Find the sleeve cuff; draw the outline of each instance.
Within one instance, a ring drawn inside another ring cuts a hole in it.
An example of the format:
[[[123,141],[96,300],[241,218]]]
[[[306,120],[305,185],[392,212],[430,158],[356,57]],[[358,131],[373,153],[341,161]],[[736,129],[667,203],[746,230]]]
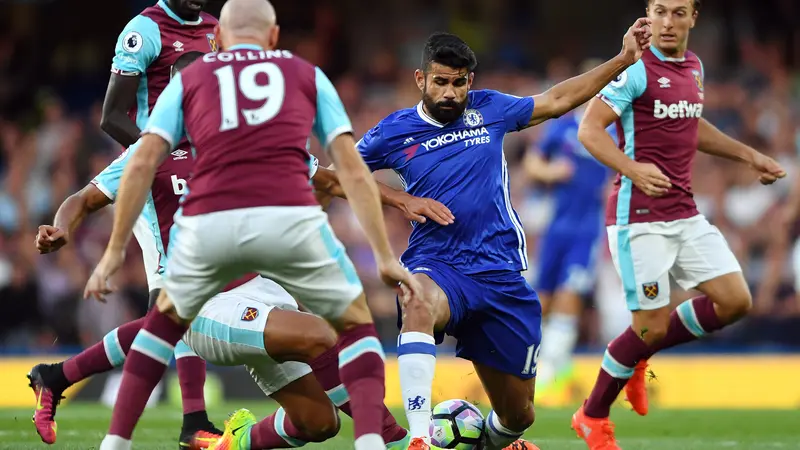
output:
[[[140,135],[143,136],[146,134],[152,134],[156,135],[160,137],[169,144],[170,148],[174,148],[175,144],[172,136],[166,131],[160,128],[156,127],[149,127],[142,131]]]
[[[326,151],[334,139],[340,135],[347,133],[353,134],[353,128],[349,123],[348,125],[344,125],[337,128],[330,132],[327,136],[324,144],[324,148]]]
[[[598,93],[597,97],[610,107],[618,116],[621,116],[622,111],[620,109],[615,103],[603,95]]]
[[[95,179],[94,178],[91,182],[94,186],[104,194],[107,198],[113,202],[115,201],[115,195],[105,186],[102,183]]]

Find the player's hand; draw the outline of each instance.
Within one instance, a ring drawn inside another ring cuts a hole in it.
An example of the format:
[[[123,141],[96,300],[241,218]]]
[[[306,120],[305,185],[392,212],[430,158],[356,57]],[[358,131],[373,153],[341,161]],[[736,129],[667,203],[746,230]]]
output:
[[[652,34],[650,29],[651,21],[647,18],[639,18],[627,31],[623,38],[623,42],[622,53],[631,65],[640,59],[644,51],[650,47]]]
[[[574,171],[573,163],[566,159],[558,159],[549,165],[549,175],[551,183],[559,183],[564,182],[572,178]]]
[[[125,257],[125,250],[115,250],[107,248],[101,260],[93,272],[84,290],[84,298],[94,298],[99,301],[105,303],[105,296],[116,289],[109,284],[109,278],[122,267]]]
[[[450,210],[443,204],[435,200],[428,198],[423,198],[411,196],[400,205],[406,219],[425,224],[428,218],[441,225],[445,226],[454,223],[455,218]]]
[[[40,225],[35,240],[35,244],[37,249],[40,254],[47,254],[58,250],[62,247],[67,244],[69,237],[66,231],[50,225]]]
[[[764,185],[769,185],[786,176],[786,172],[779,163],[772,158],[760,153],[757,153],[750,166],[760,174],[759,181]]]
[[[392,255],[391,259],[386,259],[378,263],[378,268],[381,279],[388,286],[399,289],[401,298],[404,301],[411,297],[420,297],[422,288],[420,284],[414,279],[409,271],[401,265],[397,259]]]
[[[634,162],[632,168],[624,175],[631,179],[635,186],[647,195],[651,197],[659,197],[667,193],[671,185],[669,178],[661,172],[661,171],[656,165],[649,163],[640,163]]]

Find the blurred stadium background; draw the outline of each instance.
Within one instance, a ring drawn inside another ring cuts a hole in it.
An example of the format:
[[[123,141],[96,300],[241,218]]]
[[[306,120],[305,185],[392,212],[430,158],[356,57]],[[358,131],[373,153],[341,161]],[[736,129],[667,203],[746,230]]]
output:
[[[58,204],[114,159],[121,150],[98,126],[115,40],[127,21],[154,0],[3,0],[0,4],[0,322],[0,407],[32,405],[32,396],[22,382],[33,361],[59,359],[101,339],[107,331],[146,312],[147,290],[138,247],[131,245],[126,269],[115,282],[122,288],[105,304],[81,300],[81,291],[110,234],[112,210],[92,216],[70,245],[57,254],[39,257],[32,242],[38,224],[50,223]],[[701,211],[722,230],[741,261],[756,301],[753,316],[712,338],[656,359],[655,403],[672,407],[753,407],[796,408],[800,403],[800,391],[794,378],[800,371],[800,296],[794,289],[793,248],[798,227],[780,220],[786,197],[798,176],[800,142],[800,3],[793,0],[706,0],[689,46],[703,58],[707,74],[704,116],[725,131],[783,162],[790,176],[773,187],[762,187],[746,168],[698,153],[693,187]],[[334,81],[360,135],[392,110],[416,104],[420,96],[411,78],[424,40],[434,29],[459,33],[479,55],[476,85],[528,96],[572,75],[590,58],[611,58],[618,50],[622,33],[644,9],[644,0],[575,0],[558,2],[541,0],[276,0],[283,46],[319,65]],[[597,260],[598,282],[581,327],[581,352],[574,401],[592,385],[602,347],[629,322],[618,279],[603,242]],[[394,295],[376,279],[371,252],[345,202],[335,202],[328,214],[364,280],[385,347],[391,352],[397,333]],[[512,168],[513,203],[526,224],[531,261],[535,267],[538,237],[550,218],[548,192],[525,175],[525,155],[535,147],[545,125],[507,137],[504,148]],[[468,365],[441,358],[435,391],[440,398],[484,398]],[[242,370],[221,370],[208,377],[211,398],[259,396]],[[387,210],[388,226],[397,252],[404,250],[410,226],[397,211]],[[107,387],[104,377],[81,389],[79,397],[98,399]],[[387,367],[388,401],[397,401],[399,387],[394,366]],[[755,382],[764,371],[774,377],[767,387]],[[210,10],[216,15],[223,2],[212,0]],[[164,396],[178,397],[167,382]],[[390,174],[379,174],[382,180],[397,184]],[[676,302],[689,293],[675,292]],[[311,150],[327,162],[317,147]]]

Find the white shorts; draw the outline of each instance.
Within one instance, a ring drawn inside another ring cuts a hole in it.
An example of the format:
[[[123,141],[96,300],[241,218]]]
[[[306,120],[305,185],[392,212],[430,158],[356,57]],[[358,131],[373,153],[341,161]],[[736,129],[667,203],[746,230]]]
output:
[[[312,312],[326,319],[338,319],[363,290],[356,272],[341,243],[334,235],[325,214],[318,205],[305,207],[265,207],[229,210],[194,216],[184,216],[177,214],[171,232],[164,286],[180,317],[187,319],[195,318],[205,302],[220,291],[227,283],[249,272],[256,272],[276,282]]]
[[[615,267],[622,280],[628,309],[632,311],[658,309],[670,305],[670,274],[684,290],[693,289],[702,283],[726,274],[741,271],[741,267],[722,234],[701,215],[669,222],[635,223],[622,226],[614,225],[607,227],[609,246]]]
[[[232,290],[217,295],[204,305],[184,336],[183,340],[196,355],[215,365],[224,366],[245,366],[264,393],[270,395],[292,382],[311,372],[311,368],[306,364],[298,362],[291,362],[278,363],[271,358],[265,348],[263,335],[270,312],[275,308],[297,310],[297,305],[293,298],[277,284],[261,277],[258,277]]]

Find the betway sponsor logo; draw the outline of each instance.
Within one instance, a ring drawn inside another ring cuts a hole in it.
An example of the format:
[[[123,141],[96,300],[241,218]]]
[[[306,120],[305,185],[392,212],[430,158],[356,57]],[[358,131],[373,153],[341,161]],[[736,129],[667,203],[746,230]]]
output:
[[[466,140],[465,145],[481,144],[490,143],[490,138],[489,133],[485,126],[480,128],[477,128],[461,130],[444,134],[428,140],[420,144],[427,150],[431,150],[449,144]]]
[[[690,118],[698,118],[702,117],[703,103],[690,103],[686,101],[679,101],[678,103],[668,104],[663,103],[659,100],[655,100],[654,107],[654,117],[660,119],[671,118],[669,119]]]

